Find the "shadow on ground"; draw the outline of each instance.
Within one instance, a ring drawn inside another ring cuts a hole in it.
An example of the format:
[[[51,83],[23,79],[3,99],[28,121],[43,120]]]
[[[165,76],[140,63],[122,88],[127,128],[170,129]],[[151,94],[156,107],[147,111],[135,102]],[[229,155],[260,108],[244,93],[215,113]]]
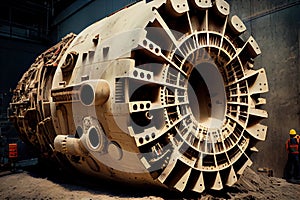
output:
[[[36,164],[38,165],[27,167],[22,169],[29,173],[33,177],[38,178],[42,178],[47,179],[61,186],[70,191],[87,191],[97,195],[107,195],[116,197],[137,198],[141,198],[150,196],[153,197],[159,197],[165,199],[199,199],[202,195],[195,193],[191,192],[187,193],[182,193],[157,186],[149,185],[133,185],[129,183],[125,183],[103,179],[95,178],[88,176],[86,176],[74,170],[70,169],[69,168],[67,172],[65,169],[61,169],[54,165]],[[222,193],[217,195],[224,198],[227,196]]]

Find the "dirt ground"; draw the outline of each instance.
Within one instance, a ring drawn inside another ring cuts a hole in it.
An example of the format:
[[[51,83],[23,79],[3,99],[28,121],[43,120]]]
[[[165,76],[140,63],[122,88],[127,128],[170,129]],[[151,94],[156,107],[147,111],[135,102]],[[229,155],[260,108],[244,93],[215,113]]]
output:
[[[207,200],[214,199],[281,199],[300,199],[300,185],[288,183],[283,179],[268,176],[264,174],[254,172],[252,169],[246,169],[245,173],[240,178],[237,184],[232,187],[219,192],[213,191],[209,191],[201,195],[193,193],[183,194],[161,188],[149,187],[145,188],[129,186],[128,184],[113,183],[102,180],[92,181],[88,178],[79,176],[74,178],[67,175],[63,172],[49,172],[49,170],[43,170],[40,166],[36,166],[17,171],[13,173],[9,171],[4,171],[0,172],[0,199],[15,199],[58,200],[66,199],[83,200],[120,200],[132,200],[149,199],[153,200],[170,199],[203,199]]]

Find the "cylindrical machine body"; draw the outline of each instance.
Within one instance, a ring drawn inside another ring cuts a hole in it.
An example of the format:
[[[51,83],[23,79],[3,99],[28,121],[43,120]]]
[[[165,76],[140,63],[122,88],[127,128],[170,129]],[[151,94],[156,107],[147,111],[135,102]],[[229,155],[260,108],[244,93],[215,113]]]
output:
[[[260,49],[252,36],[244,41],[246,28],[242,21],[236,16],[230,16],[230,6],[225,0],[154,0],[138,2],[88,27],[78,35],[70,34],[55,46],[42,54],[24,75],[15,91],[11,107],[11,118],[19,129],[21,138],[39,149],[41,154],[66,160],[79,170],[90,175],[140,183],[149,183],[165,185],[180,191],[191,190],[201,193],[205,189],[221,190],[225,185],[232,186],[246,167],[251,165],[250,154],[255,148],[256,141],[265,139],[267,127],[258,122],[267,117],[267,113],[259,107],[267,102],[259,94],[269,91],[264,69],[253,69],[253,59],[260,54]]]

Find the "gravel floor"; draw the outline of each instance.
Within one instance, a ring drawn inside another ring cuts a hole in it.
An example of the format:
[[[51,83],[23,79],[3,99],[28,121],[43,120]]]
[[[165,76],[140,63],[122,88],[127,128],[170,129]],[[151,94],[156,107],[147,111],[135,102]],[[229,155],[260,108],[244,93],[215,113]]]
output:
[[[263,174],[259,174],[250,169],[246,169],[243,175],[236,184],[232,187],[219,192],[213,191],[209,191],[201,195],[192,193],[186,193],[182,194],[161,188],[151,187],[146,187],[131,186],[127,184],[114,183],[103,180],[91,181],[88,178],[79,176],[75,178],[58,171],[51,172],[41,169],[41,167],[36,166],[21,170],[13,173],[9,171],[0,172],[0,199],[15,199],[60,200],[65,199],[95,200],[97,199],[110,200],[120,199],[129,200],[150,199],[154,200],[167,199],[290,199],[300,199],[300,185],[288,183],[283,179],[272,177],[268,177]]]

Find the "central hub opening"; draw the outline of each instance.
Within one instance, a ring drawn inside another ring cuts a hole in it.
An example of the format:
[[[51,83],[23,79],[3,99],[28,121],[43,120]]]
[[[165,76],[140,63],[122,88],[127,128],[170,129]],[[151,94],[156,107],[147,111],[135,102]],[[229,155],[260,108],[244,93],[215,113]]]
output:
[[[225,117],[226,103],[226,96],[224,83],[223,78],[220,73],[216,65],[208,62],[204,62],[196,65],[193,69],[189,78],[188,89],[188,98],[190,107],[193,115],[196,120],[202,125],[208,128],[221,128]]]

